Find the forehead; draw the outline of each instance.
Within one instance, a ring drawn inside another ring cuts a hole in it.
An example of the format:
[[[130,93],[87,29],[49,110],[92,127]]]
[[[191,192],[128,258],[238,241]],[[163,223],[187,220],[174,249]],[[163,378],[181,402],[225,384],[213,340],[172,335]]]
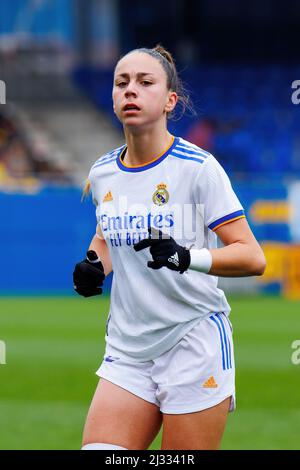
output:
[[[146,53],[138,52],[132,52],[123,57],[118,63],[115,70],[115,76],[122,74],[136,75],[142,73],[147,73],[152,74],[156,76],[165,78],[165,72],[161,63],[157,59]]]

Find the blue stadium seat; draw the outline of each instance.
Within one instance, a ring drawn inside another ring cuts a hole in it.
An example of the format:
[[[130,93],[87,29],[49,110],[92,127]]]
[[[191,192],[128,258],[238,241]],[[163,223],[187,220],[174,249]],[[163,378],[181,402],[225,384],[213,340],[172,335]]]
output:
[[[219,65],[206,66],[201,68],[191,67],[183,71],[182,78],[192,92],[191,96],[198,115],[193,117],[188,115],[175,122],[170,122],[170,129],[174,134],[186,136],[192,125],[199,119],[212,118],[218,122],[215,137],[214,152],[226,166],[229,172],[256,172],[267,177],[278,174],[291,174],[300,176],[299,138],[300,124],[299,114],[300,108],[292,104],[291,99],[292,90],[291,85],[293,80],[300,77],[300,68],[277,65],[271,66],[248,66],[232,65],[227,67]],[[112,71],[104,71],[83,67],[75,72],[74,77],[76,82],[100,108],[106,110],[112,117],[111,89]]]

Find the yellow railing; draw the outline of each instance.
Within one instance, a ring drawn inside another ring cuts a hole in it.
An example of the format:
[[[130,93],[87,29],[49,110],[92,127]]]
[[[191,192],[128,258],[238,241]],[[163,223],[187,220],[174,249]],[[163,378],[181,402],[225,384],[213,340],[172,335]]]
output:
[[[266,285],[272,283],[279,283],[282,288],[282,293],[285,297],[293,299],[300,299],[300,244],[290,244],[266,242],[262,245],[267,261],[267,267],[263,276],[258,279],[261,285]]]

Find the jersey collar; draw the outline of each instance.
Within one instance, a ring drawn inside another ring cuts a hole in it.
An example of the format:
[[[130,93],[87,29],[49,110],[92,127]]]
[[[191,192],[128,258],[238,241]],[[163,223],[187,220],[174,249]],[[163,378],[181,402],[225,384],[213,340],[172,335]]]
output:
[[[162,155],[160,155],[152,160],[146,164],[131,166],[125,165],[122,160],[122,156],[123,156],[127,148],[127,146],[126,146],[121,149],[116,161],[119,168],[124,171],[129,172],[138,172],[146,170],[152,168],[162,162],[168,155],[177,144],[179,140],[179,138],[177,137],[173,137],[172,143]]]

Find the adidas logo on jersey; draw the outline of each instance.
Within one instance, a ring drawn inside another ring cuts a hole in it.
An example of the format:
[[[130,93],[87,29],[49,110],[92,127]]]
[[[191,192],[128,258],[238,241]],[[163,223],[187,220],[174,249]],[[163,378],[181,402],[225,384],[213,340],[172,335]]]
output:
[[[177,251],[175,254],[168,258],[168,260],[169,262],[175,264],[178,268],[179,264],[179,259]]]
[[[110,191],[108,191],[104,197],[103,200],[103,202],[108,202],[113,200],[112,192]]]
[[[205,388],[217,388],[218,386],[218,385],[215,381],[214,377],[212,376],[202,385],[204,389]]]

